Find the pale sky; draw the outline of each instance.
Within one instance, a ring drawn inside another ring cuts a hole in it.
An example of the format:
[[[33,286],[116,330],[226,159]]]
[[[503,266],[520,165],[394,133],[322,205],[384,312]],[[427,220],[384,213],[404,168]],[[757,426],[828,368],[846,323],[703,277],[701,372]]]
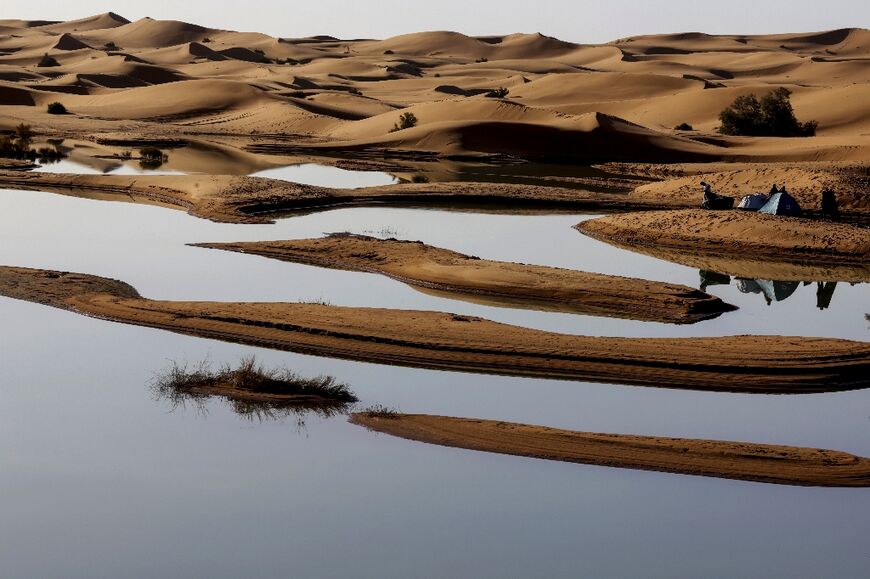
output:
[[[384,38],[400,34],[429,30],[452,30],[472,35],[506,34],[516,32],[538,32],[579,43],[596,43],[639,34],[696,31],[711,33],[768,33],[815,31],[848,27],[870,28],[870,3],[866,0],[723,0],[719,1],[687,0],[648,1],[633,0],[308,0],[301,2],[289,0],[237,0],[230,2],[214,0],[139,0],[135,1],[69,0],[0,0],[0,18],[69,20],[112,10],[131,20],[147,16],[159,19],[176,19],[216,28],[264,32],[274,36],[297,37],[326,34],[343,38]]]

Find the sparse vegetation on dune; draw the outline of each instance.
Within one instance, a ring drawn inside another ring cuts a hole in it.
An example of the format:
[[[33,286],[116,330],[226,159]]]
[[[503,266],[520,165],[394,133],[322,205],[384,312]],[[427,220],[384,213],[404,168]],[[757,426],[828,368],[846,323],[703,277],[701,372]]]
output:
[[[57,115],[64,114],[68,114],[68,110],[66,108],[62,103],[56,101],[47,105],[47,113]]]
[[[400,117],[398,122],[394,126],[391,130],[391,132],[395,132],[406,129],[415,127],[418,123],[418,120],[415,114],[411,112],[404,112]]]

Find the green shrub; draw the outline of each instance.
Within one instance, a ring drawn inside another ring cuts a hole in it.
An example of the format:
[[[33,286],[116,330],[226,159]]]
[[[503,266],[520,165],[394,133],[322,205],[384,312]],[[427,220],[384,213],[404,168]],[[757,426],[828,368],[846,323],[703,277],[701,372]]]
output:
[[[484,94],[485,96],[491,98],[505,98],[509,93],[509,89],[502,87],[490,90]]]
[[[53,57],[45,53],[41,60],[37,65],[37,67],[55,67],[60,66],[60,63]]]
[[[66,108],[62,103],[55,101],[47,105],[47,111],[49,114],[58,115],[67,114],[68,112]]]
[[[693,126],[689,124],[684,122],[674,127],[675,130],[682,131],[694,131]]]
[[[418,121],[417,117],[413,113],[409,112],[404,112],[400,117],[398,122],[394,126],[390,132],[395,132],[406,129],[414,127],[417,125]]]
[[[718,132],[728,135],[793,137],[814,136],[818,123],[814,120],[802,123],[796,119],[790,100],[791,91],[782,86],[769,92],[759,100],[754,94],[738,96],[732,104],[721,112],[719,116],[721,123]]]

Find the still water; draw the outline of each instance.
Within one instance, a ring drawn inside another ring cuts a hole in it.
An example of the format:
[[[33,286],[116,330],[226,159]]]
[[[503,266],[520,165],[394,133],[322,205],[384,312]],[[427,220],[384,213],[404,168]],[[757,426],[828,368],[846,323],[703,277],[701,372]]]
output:
[[[301,431],[293,421],[256,423],[237,417],[221,402],[210,403],[207,415],[154,400],[147,382],[171,360],[233,363],[253,353],[266,365],[287,366],[303,374],[330,374],[350,384],[365,405],[379,403],[406,411],[507,420],[580,430],[741,440],[834,448],[870,457],[870,394],[866,391],[800,396],[752,396],[439,372],[301,356],[99,321],[33,304],[0,298],[0,364],[0,577],[148,577],[152,576],[267,577],[531,577],[866,577],[870,495],[865,489],[809,489],[557,463],[436,447],[374,434],[338,419],[309,418]],[[699,271],[606,246],[570,229],[587,215],[502,215],[382,208],[344,209],[285,219],[274,225],[220,225],[161,208],[83,200],[42,193],[0,191],[0,264],[79,271],[126,280],[147,297],[167,299],[290,301],[325,300],[332,304],[444,310],[561,332],[597,335],[676,336],[760,333],[868,338],[869,286],[838,284],[827,308],[818,309],[817,285],[800,285],[781,302],[782,292],[742,293],[736,282],[707,288],[741,309],[698,325],[680,326],[499,308],[430,296],[384,277],[314,268],[250,256],[186,247],[184,243],[301,238],[342,231],[413,239],[485,257],[700,285]]]

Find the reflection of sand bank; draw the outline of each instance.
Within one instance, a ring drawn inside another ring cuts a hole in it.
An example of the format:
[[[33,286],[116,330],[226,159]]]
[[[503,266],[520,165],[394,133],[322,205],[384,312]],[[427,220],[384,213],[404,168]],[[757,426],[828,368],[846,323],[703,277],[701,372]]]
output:
[[[577,229],[586,234],[626,249],[696,268],[748,279],[764,279],[786,281],[836,281],[859,282],[870,281],[870,229],[841,224],[803,219],[777,217],[739,211],[710,212],[699,210],[685,210],[609,216],[585,221],[577,225]]]
[[[578,432],[508,422],[437,416],[398,414],[381,415],[362,412],[352,415],[351,421],[376,431],[417,441],[472,450],[576,463],[781,484],[805,486],[870,487],[870,460],[843,452],[808,448],[738,442]]]
[[[604,275],[558,268],[485,260],[417,242],[375,238],[349,234],[334,234],[324,238],[268,242],[196,244],[197,246],[249,253],[282,260],[339,269],[383,274],[413,286],[427,293],[505,307],[520,307],[674,323],[691,323],[717,316],[734,308],[718,299],[688,287],[638,279]]]
[[[518,327],[477,318],[445,313],[291,303],[176,302],[145,300],[128,284],[94,276],[9,267],[0,267],[0,295],[49,305],[105,319],[199,336],[315,355],[425,368],[661,387],[754,393],[807,393],[870,387],[870,344],[835,339],[765,336],[663,339],[591,337],[566,335]]]

